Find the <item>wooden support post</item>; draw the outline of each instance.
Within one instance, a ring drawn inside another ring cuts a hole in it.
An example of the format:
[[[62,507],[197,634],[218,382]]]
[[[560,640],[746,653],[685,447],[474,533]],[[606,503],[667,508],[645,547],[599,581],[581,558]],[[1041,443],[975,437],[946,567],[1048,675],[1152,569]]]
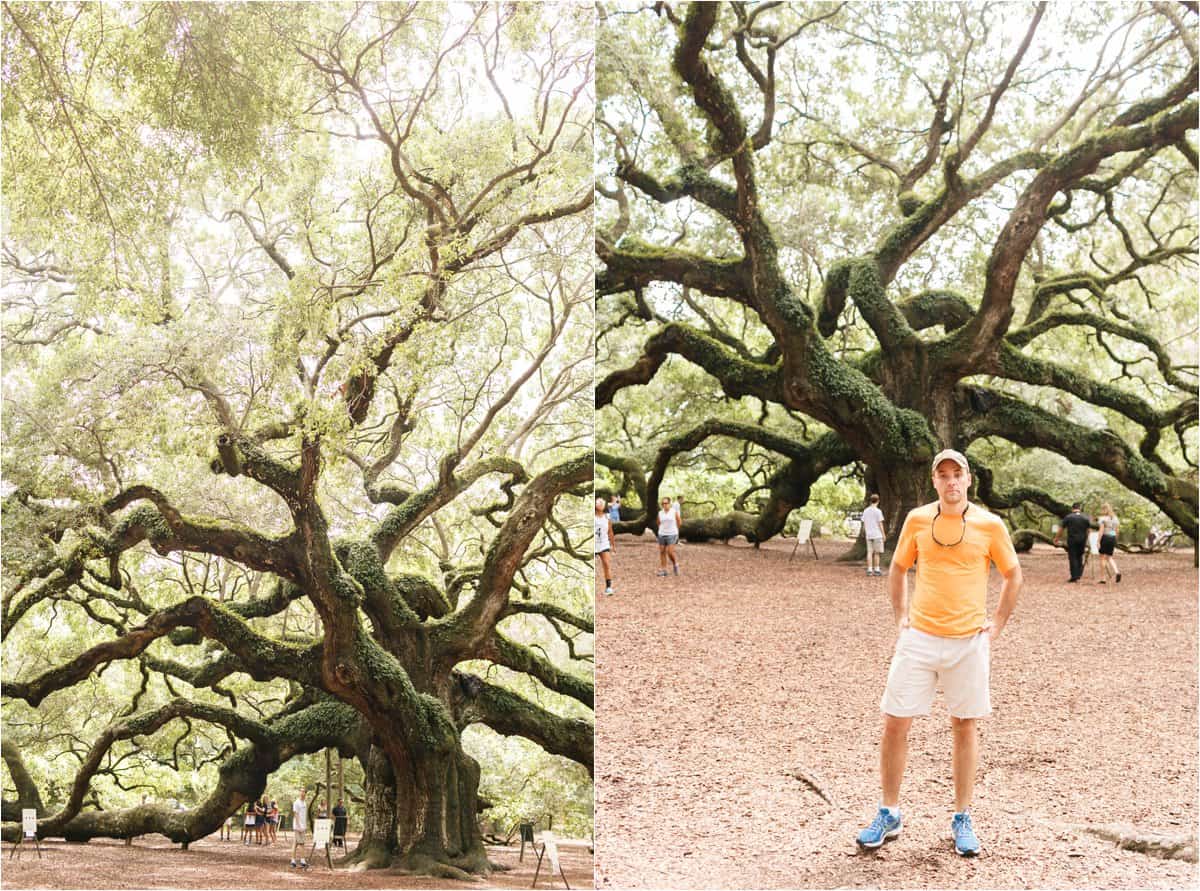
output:
[[[325,770],[326,782],[325,815],[330,818],[333,805],[331,800],[332,794],[332,763],[330,750],[326,747],[325,752]]]

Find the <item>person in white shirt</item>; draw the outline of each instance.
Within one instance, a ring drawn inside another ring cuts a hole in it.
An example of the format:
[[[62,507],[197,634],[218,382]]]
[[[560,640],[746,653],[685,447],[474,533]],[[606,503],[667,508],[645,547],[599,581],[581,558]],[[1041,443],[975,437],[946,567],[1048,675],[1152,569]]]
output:
[[[596,498],[595,505],[594,532],[594,552],[603,570],[605,581],[605,595],[613,594],[612,581],[612,570],[610,554],[614,552],[614,543],[615,537],[610,516],[606,511],[606,506],[603,498]]]
[[[862,514],[862,520],[865,534],[867,550],[867,564],[866,575],[871,576],[882,576],[880,565],[884,547],[885,536],[884,527],[884,516],[878,505],[880,499],[878,494],[871,494],[870,499],[870,504]]]
[[[662,576],[668,576],[667,564],[669,560],[675,575],[680,575],[679,565],[675,552],[675,547],[678,541],[682,519],[678,506],[672,504],[670,497],[663,497],[661,501],[661,509],[658,513],[657,522],[657,539],[659,546],[660,568],[655,575]]]
[[[302,848],[307,844],[308,822],[308,807],[305,800],[306,788],[301,788],[297,798],[293,803],[293,843],[290,866],[305,869],[309,867]],[[296,852],[299,847],[301,854],[298,865],[296,858]]]

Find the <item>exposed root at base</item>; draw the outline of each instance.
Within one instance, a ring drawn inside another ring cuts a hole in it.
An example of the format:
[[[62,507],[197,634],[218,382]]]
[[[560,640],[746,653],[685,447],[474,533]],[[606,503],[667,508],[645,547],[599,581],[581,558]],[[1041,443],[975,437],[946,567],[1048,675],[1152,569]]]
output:
[[[439,861],[425,855],[409,855],[396,864],[401,874],[424,875],[445,879],[473,882],[482,882],[482,875],[470,872],[453,865]]]
[[[1197,836],[1191,833],[1169,834],[1138,831],[1132,827],[1113,825],[1100,826],[1076,825],[1071,828],[1111,841],[1119,848],[1166,860],[1181,860],[1192,863],[1197,863]]]

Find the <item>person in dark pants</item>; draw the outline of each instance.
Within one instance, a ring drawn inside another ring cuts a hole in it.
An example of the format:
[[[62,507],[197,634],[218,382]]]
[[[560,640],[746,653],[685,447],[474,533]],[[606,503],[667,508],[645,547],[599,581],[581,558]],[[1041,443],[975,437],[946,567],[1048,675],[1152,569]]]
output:
[[[344,805],[343,800],[339,798],[332,812],[334,821],[332,829],[333,844],[338,847],[345,848],[344,840],[347,831],[348,817],[348,812]]]
[[[1060,528],[1054,539],[1055,546],[1059,546],[1064,530],[1066,534],[1070,576],[1068,583],[1079,582],[1083,569],[1083,558],[1092,524],[1091,519],[1081,512],[1082,504],[1077,502],[1072,505],[1071,513],[1062,519]]]

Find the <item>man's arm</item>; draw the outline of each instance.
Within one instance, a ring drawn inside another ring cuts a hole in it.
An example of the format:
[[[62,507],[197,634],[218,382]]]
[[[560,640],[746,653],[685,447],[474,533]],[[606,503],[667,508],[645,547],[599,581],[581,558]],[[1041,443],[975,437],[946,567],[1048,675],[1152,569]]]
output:
[[[991,621],[985,624],[984,630],[989,632],[990,640],[994,641],[998,638],[1006,625],[1017,601],[1018,595],[1023,583],[1023,574],[1019,564],[1014,564],[1011,570],[1003,575],[1003,582],[1000,594],[1000,599],[995,613]]]
[[[907,581],[908,567],[901,567],[894,556],[889,569],[887,588],[897,626],[900,630],[908,626]]]

